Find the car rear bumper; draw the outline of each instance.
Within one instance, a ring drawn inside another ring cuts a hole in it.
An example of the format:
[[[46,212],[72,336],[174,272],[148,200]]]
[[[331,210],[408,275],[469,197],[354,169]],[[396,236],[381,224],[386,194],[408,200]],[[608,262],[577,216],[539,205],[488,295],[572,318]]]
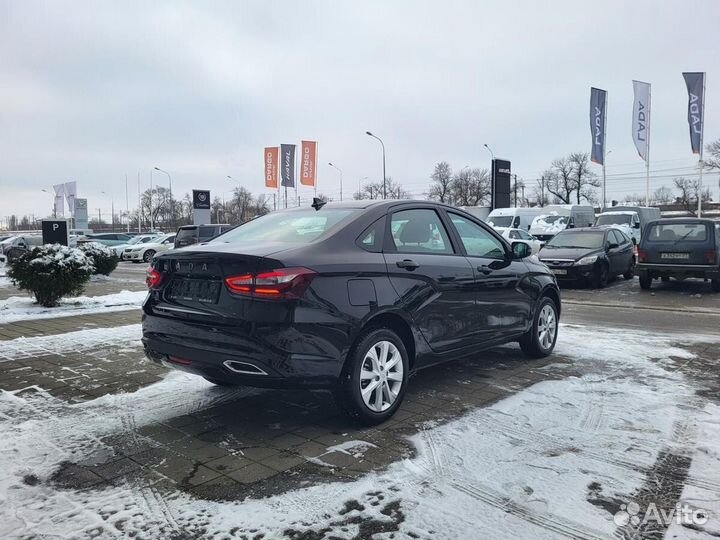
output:
[[[706,279],[720,279],[720,267],[713,265],[666,264],[662,263],[638,263],[636,268],[638,272],[646,272],[650,274],[654,277],[685,277]]]
[[[139,252],[124,252],[120,255],[121,260],[136,260],[141,261],[143,258],[141,253]]]
[[[145,313],[143,317],[143,343],[147,357],[154,362],[168,367],[227,382],[260,387],[298,387],[327,388],[332,386],[340,376],[344,351],[335,344],[333,339],[322,339],[322,330],[317,325],[305,335],[302,330],[304,325],[281,326],[275,325],[263,329],[253,325],[225,327],[171,319]]]
[[[590,279],[595,273],[595,265],[579,266],[564,266],[560,267],[547,265],[555,276],[558,281],[581,281]]]

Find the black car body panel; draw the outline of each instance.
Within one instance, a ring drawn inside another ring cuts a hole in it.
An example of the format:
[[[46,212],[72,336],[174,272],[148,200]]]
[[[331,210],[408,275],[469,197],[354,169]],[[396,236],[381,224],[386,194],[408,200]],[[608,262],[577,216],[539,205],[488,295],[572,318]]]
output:
[[[713,220],[692,218],[667,218],[649,222],[645,227],[639,248],[638,272],[646,273],[650,278],[663,277],[713,279],[720,280],[720,229]]]
[[[560,309],[560,298],[555,277],[534,257],[514,259],[509,245],[493,230],[463,211],[435,203],[403,201],[359,201],[351,204],[327,205],[327,208],[356,208],[340,225],[332,226],[311,243],[223,243],[223,236],[211,242],[162,253],[155,258],[151,267],[161,276],[159,285],[151,291],[143,306],[143,342],[149,359],[210,378],[258,386],[300,386],[322,388],[331,387],[339,378],[351,348],[365,330],[374,325],[388,325],[401,334],[411,355],[411,370],[476,352],[480,349],[516,339],[529,330],[535,307],[543,295],[550,296]],[[387,244],[393,212],[408,209],[432,209],[448,230],[454,254],[400,253]],[[280,268],[302,268],[314,274],[301,297],[285,301],[233,293],[222,281],[229,276],[260,274]],[[479,226],[503,246],[504,253],[498,258],[469,257],[446,212]],[[367,234],[374,242],[360,242]],[[410,259],[417,267],[405,265]]]

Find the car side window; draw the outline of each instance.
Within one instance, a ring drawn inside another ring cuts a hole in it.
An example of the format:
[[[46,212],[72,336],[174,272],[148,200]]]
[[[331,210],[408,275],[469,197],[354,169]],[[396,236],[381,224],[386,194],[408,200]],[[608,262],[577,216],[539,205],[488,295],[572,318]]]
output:
[[[518,232],[519,238],[525,240],[531,240],[532,238],[528,233],[523,230],[519,229]]]
[[[504,258],[505,254],[505,249],[502,243],[490,233],[477,224],[457,214],[450,212],[449,216],[459,235],[468,256],[473,256],[495,258]]]
[[[382,251],[383,239],[385,221],[384,217],[377,220],[363,231],[357,239],[356,242],[358,246],[367,251],[378,253]]]
[[[509,238],[512,239],[519,239],[519,235],[517,231],[513,230],[509,232]]]
[[[623,242],[622,235],[617,232],[618,231],[612,230],[610,231],[611,239],[610,237],[610,242],[617,244],[618,246],[622,244]]]
[[[425,253],[450,254],[454,252],[448,235],[436,211],[429,209],[414,209],[395,212],[391,218],[391,232],[396,251],[403,253]]]

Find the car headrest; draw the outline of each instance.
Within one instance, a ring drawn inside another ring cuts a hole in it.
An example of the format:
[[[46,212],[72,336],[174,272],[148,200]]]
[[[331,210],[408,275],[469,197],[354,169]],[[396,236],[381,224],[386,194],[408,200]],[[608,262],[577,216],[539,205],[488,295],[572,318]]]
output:
[[[429,241],[431,237],[430,223],[422,219],[410,219],[403,228],[400,235],[400,240],[403,244],[412,243],[425,243]]]

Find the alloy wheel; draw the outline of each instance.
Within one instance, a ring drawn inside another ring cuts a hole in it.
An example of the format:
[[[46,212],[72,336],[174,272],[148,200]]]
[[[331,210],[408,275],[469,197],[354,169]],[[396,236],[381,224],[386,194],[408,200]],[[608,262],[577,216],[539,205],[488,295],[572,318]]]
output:
[[[546,350],[551,347],[555,338],[557,327],[557,321],[555,311],[551,305],[546,304],[543,307],[539,315],[537,329],[537,333],[538,341],[541,347]]]
[[[373,345],[366,353],[362,363],[359,381],[361,395],[364,403],[372,412],[383,412],[391,407],[399,395],[403,382],[403,363],[401,353],[392,342],[384,340]]]

